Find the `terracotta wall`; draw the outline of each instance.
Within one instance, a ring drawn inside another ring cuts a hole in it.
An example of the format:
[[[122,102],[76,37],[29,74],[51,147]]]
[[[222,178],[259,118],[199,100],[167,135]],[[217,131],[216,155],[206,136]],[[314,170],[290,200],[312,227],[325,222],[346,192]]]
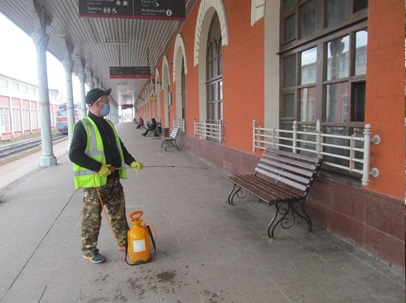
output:
[[[380,174],[377,179],[372,178],[366,189],[378,192],[404,200],[405,196],[404,180],[405,176],[404,164],[405,158],[404,140],[405,136],[404,120],[405,106],[404,100],[405,90],[405,80],[404,63],[405,57],[404,2],[397,0],[370,0],[368,11],[368,42],[367,55],[366,114],[365,120],[372,124],[373,134],[378,134],[383,141],[377,146],[371,145],[371,167],[378,166]]]
[[[263,124],[264,114],[264,20],[263,18],[251,27],[251,1],[224,1],[227,14],[227,21],[229,37],[229,45],[223,48],[223,68],[224,118],[225,124],[224,131],[225,139],[223,145],[246,152],[251,152],[252,148],[252,122],[254,119]]]

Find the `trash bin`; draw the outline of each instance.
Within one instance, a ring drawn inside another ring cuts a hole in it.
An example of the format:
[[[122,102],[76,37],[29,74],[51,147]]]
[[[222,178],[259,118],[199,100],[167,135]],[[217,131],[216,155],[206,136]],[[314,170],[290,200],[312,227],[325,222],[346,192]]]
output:
[[[169,137],[169,128],[163,128],[163,131],[162,136],[165,137]]]
[[[162,128],[161,124],[158,124],[157,127],[158,134],[161,135],[162,133]]]

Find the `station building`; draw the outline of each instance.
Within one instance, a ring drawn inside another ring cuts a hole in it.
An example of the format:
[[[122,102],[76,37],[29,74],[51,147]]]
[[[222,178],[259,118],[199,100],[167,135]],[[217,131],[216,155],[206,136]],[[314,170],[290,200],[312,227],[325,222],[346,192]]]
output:
[[[179,127],[182,131],[179,140],[182,147],[229,175],[252,172],[264,150],[269,146],[323,157],[323,166],[306,202],[306,209],[315,224],[358,246],[371,255],[390,265],[404,270],[405,258],[405,1],[398,0],[195,0],[193,5],[175,38],[166,45],[164,54],[152,68],[152,77],[146,81],[143,91],[135,96],[131,104],[112,101],[112,121],[117,122],[118,104],[134,107],[136,117],[147,119],[154,117],[166,128]],[[47,47],[45,28],[50,25],[51,37],[61,39],[60,30],[68,21],[50,23],[47,11],[58,8],[59,1],[31,1],[31,7],[40,12],[35,19],[41,28],[33,37],[40,55],[44,55]],[[11,97],[7,95],[0,97],[0,107],[9,112],[8,133],[19,133],[34,126],[18,126],[29,114],[21,114],[24,108],[34,117],[36,108],[26,97]],[[78,54],[83,114],[85,110],[84,94],[85,68],[92,72],[92,58],[86,58],[82,39],[76,49],[84,52],[83,58]],[[68,36],[62,35],[66,50],[65,67],[67,75],[71,74],[73,49]],[[9,1],[2,4],[2,10],[14,11],[14,18],[20,18],[22,3]],[[91,22],[77,22],[77,1],[71,1],[70,22],[84,26]],[[56,165],[56,158],[50,153],[44,152],[40,160],[41,166]],[[92,73],[88,86],[105,88],[101,81],[93,81],[96,75]],[[56,39],[50,39],[50,46],[61,56],[62,52]],[[96,29],[92,27],[91,40],[99,43],[95,36]],[[28,22],[21,22],[26,30],[34,28]],[[39,56],[39,66],[44,68],[43,57]],[[109,47],[112,56],[118,47]],[[39,82],[45,87],[44,76]],[[43,128],[43,138],[49,137]],[[49,122],[42,117],[43,126]],[[111,43],[108,36],[103,42]],[[46,145],[50,151],[51,140]],[[98,27],[101,32],[108,28]]]
[[[166,52],[135,104],[135,115],[148,118],[155,117],[166,128],[180,127],[183,132],[180,139],[182,147],[229,175],[252,172],[264,148],[277,142],[280,147],[306,153],[315,153],[324,158],[323,167],[308,197],[306,207],[314,223],[346,240],[386,263],[404,269],[405,261],[405,57],[405,2],[400,0],[347,0],[333,1],[311,0],[256,0],[246,1],[224,0],[200,0],[195,6]]]
[[[0,74],[0,142],[15,139],[20,137],[39,134],[41,127],[39,120],[40,119],[38,93],[38,86],[6,75]],[[51,128],[55,130],[58,107],[61,98],[58,90],[54,89],[49,89],[49,101]]]

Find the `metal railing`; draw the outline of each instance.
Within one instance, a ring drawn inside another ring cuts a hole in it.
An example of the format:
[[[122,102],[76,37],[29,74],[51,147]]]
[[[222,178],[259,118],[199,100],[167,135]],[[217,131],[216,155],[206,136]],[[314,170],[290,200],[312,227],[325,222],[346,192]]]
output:
[[[173,123],[173,128],[179,128],[180,131],[184,133],[186,132],[185,127],[185,120],[183,119],[179,119],[181,120],[174,120]]]
[[[222,143],[223,141],[223,124],[222,120],[220,120],[216,123],[211,123],[199,122],[195,120],[194,123],[194,135],[196,136],[200,136],[201,139],[205,139],[214,141],[218,143]]]
[[[296,121],[294,121],[292,130],[272,129],[262,128],[256,125],[256,121],[253,119],[253,152],[255,153],[257,149],[266,149],[267,147],[282,148],[290,150],[294,153],[299,153],[318,155],[316,156],[323,159],[323,164],[343,170],[362,175],[361,181],[364,186],[369,185],[369,176],[378,177],[380,171],[376,168],[370,169],[369,165],[370,155],[370,143],[379,144],[380,140],[379,135],[374,135],[371,139],[371,124],[366,124],[361,135],[349,135],[325,134],[320,131],[320,122],[318,119],[315,126],[315,131],[300,131]]]

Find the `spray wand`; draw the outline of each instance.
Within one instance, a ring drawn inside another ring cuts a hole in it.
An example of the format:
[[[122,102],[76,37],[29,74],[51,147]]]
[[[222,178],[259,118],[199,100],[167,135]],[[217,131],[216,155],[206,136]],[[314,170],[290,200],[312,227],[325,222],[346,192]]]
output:
[[[170,165],[145,165],[142,167],[147,168],[183,168],[200,169],[207,169],[207,167],[198,167],[188,166]],[[113,172],[115,170],[123,170],[121,169],[132,168],[128,166],[124,167],[119,167],[117,168],[113,166],[110,166],[110,170]]]

